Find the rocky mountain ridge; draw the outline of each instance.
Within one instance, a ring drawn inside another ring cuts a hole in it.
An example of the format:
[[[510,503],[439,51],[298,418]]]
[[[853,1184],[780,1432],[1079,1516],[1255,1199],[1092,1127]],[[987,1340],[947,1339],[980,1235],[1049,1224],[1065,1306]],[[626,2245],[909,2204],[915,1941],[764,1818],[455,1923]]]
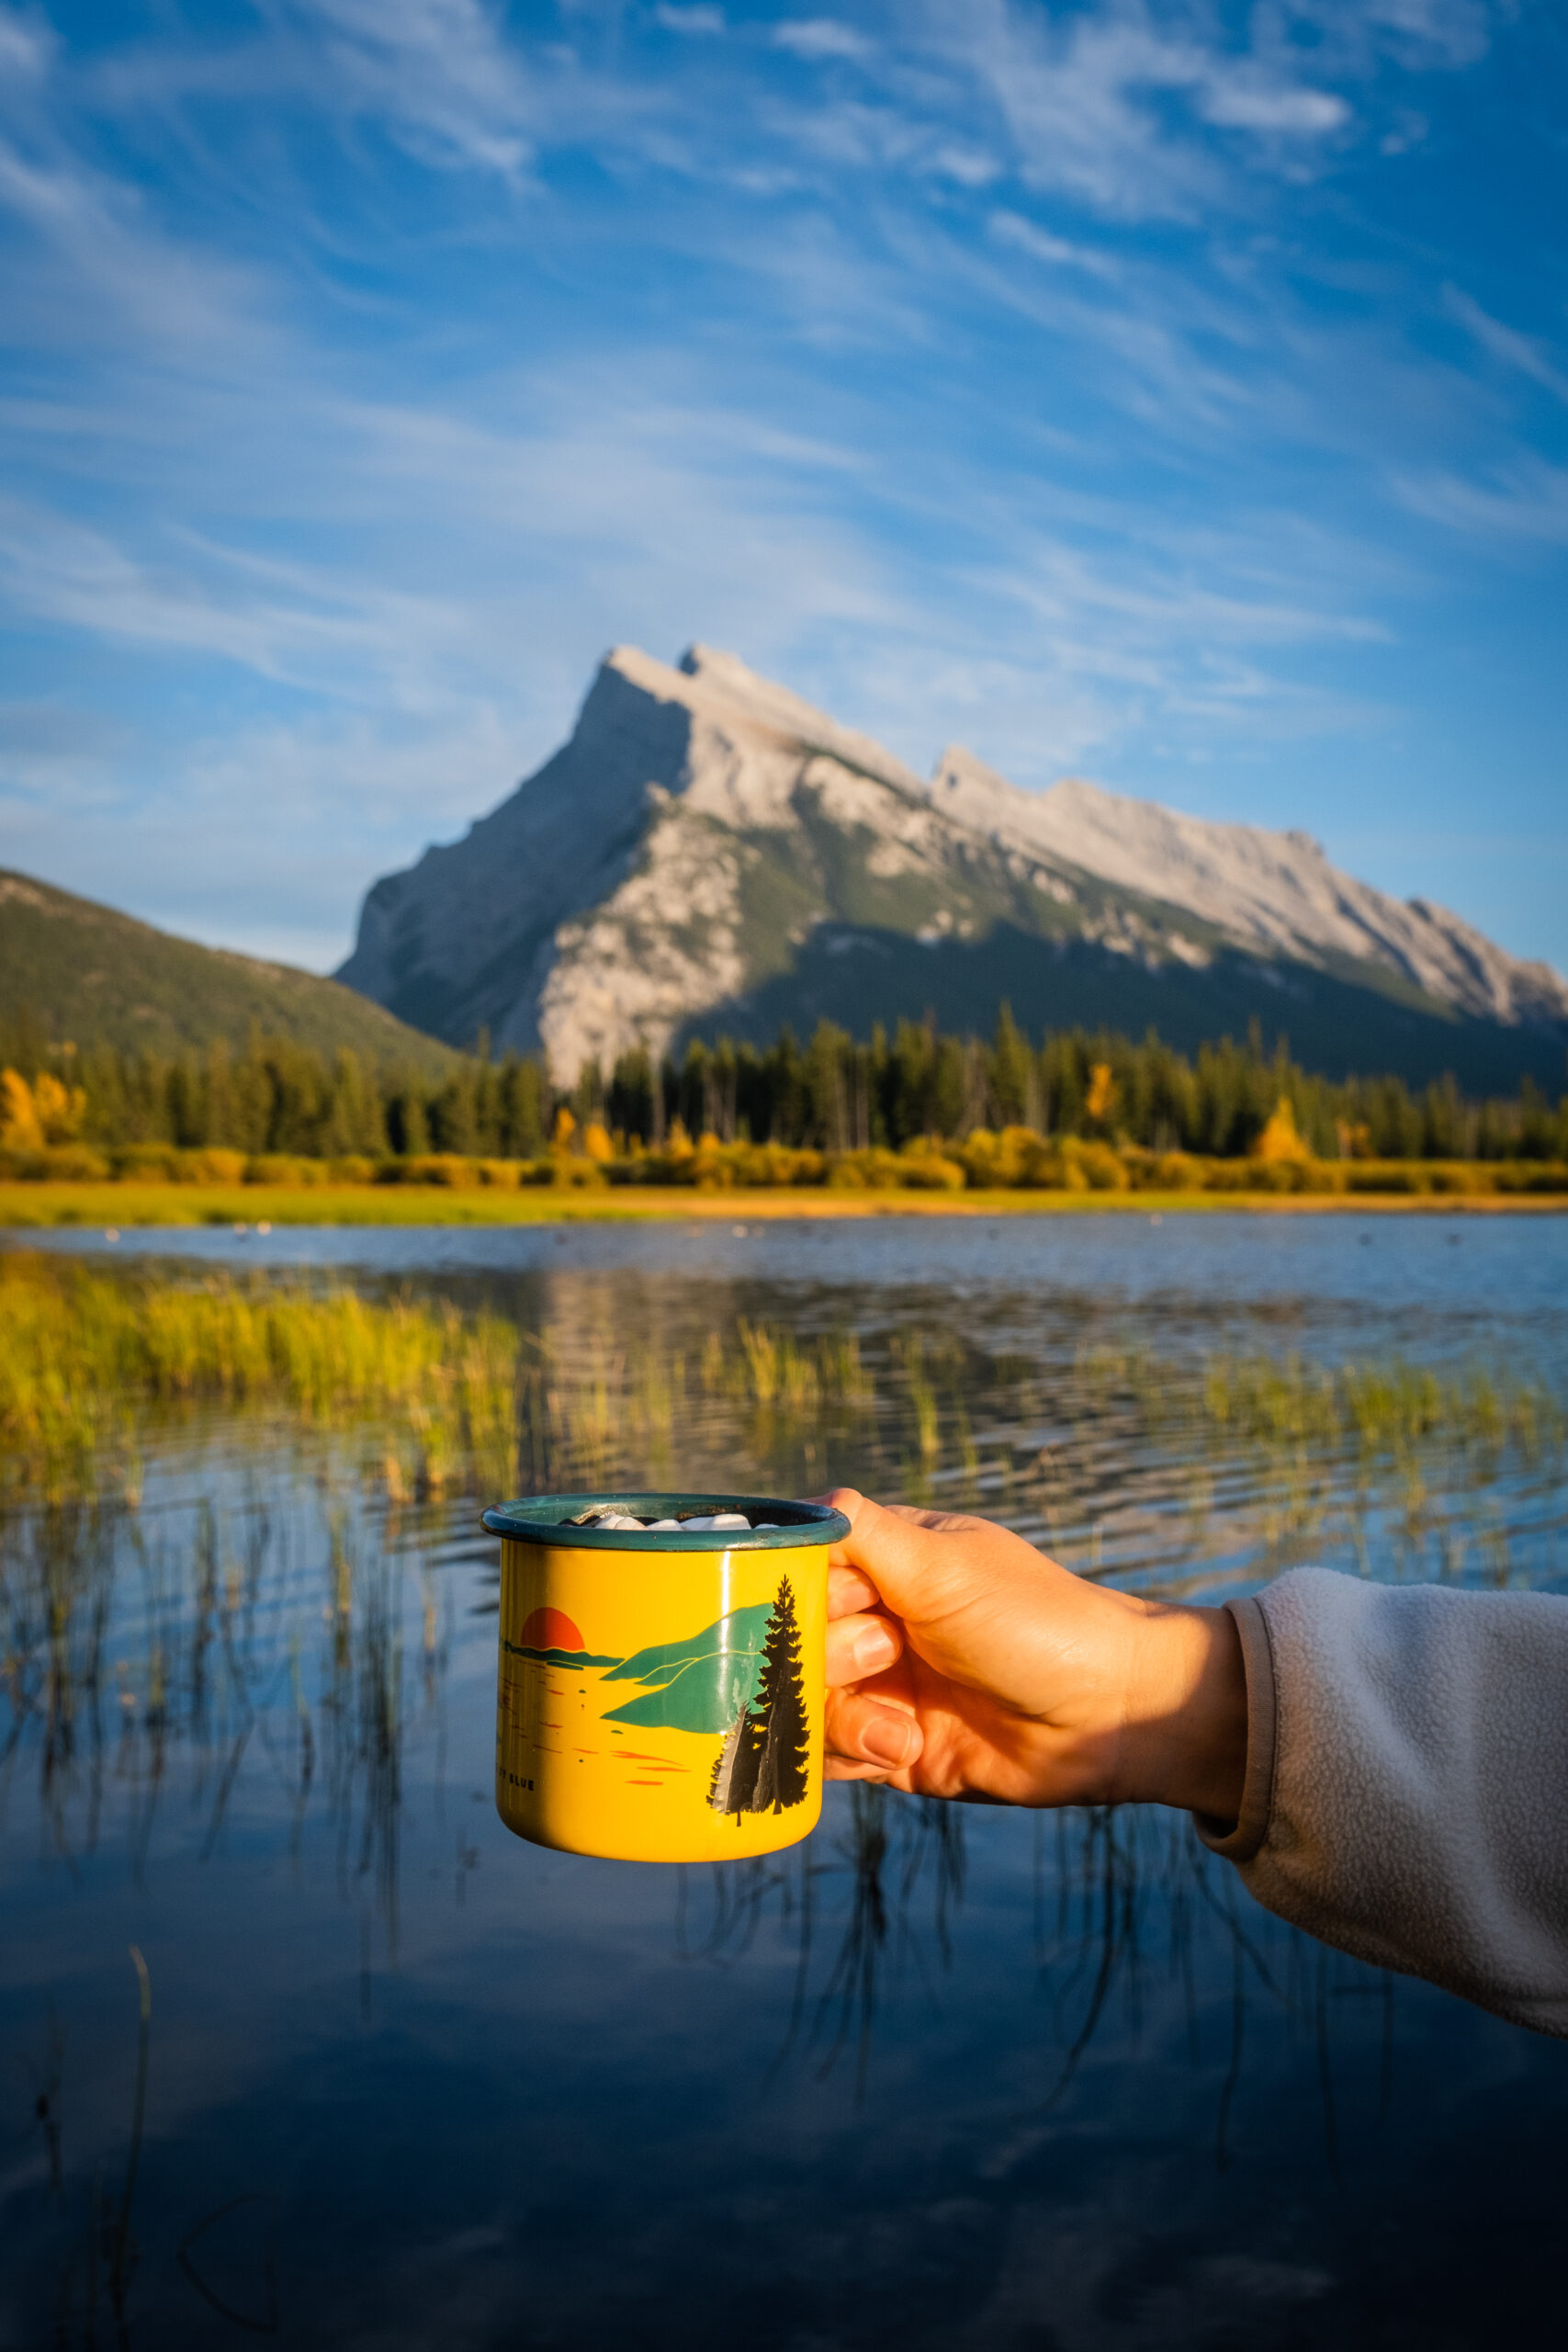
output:
[[[355,950],[337,976],[412,1023],[459,1044],[487,1028],[493,1046],[544,1050],[558,1078],[638,1044],[661,1050],[690,1031],[758,1035],[829,1012],[863,1033],[872,1020],[933,1010],[947,1026],[991,1021],[1000,993],[1031,1027],[1087,1019],[1123,1028],[1154,1023],[1179,1044],[1261,1013],[1321,1067],[1456,1068],[1469,1084],[1491,1063],[1560,1071],[1568,1037],[1568,985],[1547,967],[1512,958],[1460,918],[1422,901],[1400,902],[1335,868],[1311,836],[1207,821],[1072,780],[1026,793],[953,746],[928,783],[886,751],[721,652],[694,645],[675,669],[624,647],[603,662],[569,743],[457,843],[428,849],[414,867],[378,881],[366,898]]]

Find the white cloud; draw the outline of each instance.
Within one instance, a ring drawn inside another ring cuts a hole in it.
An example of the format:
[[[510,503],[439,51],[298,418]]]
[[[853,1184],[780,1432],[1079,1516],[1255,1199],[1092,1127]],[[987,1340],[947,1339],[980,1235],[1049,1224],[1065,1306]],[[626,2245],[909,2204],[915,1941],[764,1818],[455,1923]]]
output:
[[[1165,138],[1134,96],[1140,88],[1193,83],[1201,71],[1198,52],[1168,44],[1136,20],[1082,16],[1060,32],[1045,18],[1026,16],[1005,0],[976,0],[947,38],[950,64],[978,75],[1010,130],[1022,175],[1032,186],[1055,187],[1102,212],[1134,218],[1190,215],[1219,193],[1219,175],[1201,153]]]
[[[696,1],[695,5],[673,5],[673,0],[660,0],[652,12],[654,21],[662,29],[680,36],[694,37],[721,37],[727,30],[726,17],[721,7]]]
[[[28,20],[9,8],[0,7],[0,91],[10,76],[21,81],[40,80],[47,71],[56,51],[57,42],[51,28],[39,19]]]
[[[1251,135],[1261,151],[1316,141],[1346,126],[1350,109],[1338,95],[1304,85],[1276,61],[1222,51],[1201,38],[1198,19],[1178,13],[1158,20],[1138,5],[1114,7],[1055,22],[1005,0],[967,0],[963,13],[940,12],[942,51],[953,72],[978,76],[1010,130],[1023,176],[1033,186],[1055,188],[1103,213],[1132,219],[1192,217],[1224,204],[1225,171],[1192,127],[1168,120],[1158,101],[1183,99],[1199,122]]]
[[[29,272],[27,247],[13,244],[8,305],[13,333],[39,326],[66,343],[87,344],[126,333],[157,349],[165,359],[189,360],[198,347],[221,343],[232,367],[257,351],[254,280],[234,266],[213,260],[157,233],[137,192],[60,154],[27,154],[17,142],[0,138],[0,209],[25,226],[50,257],[42,272]],[[60,300],[63,283],[72,285],[79,300],[72,306]]]
[[[1449,283],[1442,288],[1442,299],[1449,314],[1475,338],[1493,356],[1543,386],[1560,400],[1568,401],[1568,377],[1551,361],[1536,342],[1510,328],[1489,314],[1462,289]]]
[[[1117,274],[1116,263],[1109,257],[1059,237],[1016,213],[1001,209],[991,214],[986,226],[993,241],[1015,248],[1049,266],[1074,267],[1107,277]]]
[[[967,188],[979,188],[991,184],[1002,175],[1003,167],[994,156],[973,148],[944,142],[934,150],[926,160],[924,168],[931,177],[947,180]]]
[[[1318,26],[1332,54],[1361,60],[1381,51],[1416,70],[1458,69],[1475,62],[1487,52],[1494,14],[1511,14],[1508,0],[1495,12],[1486,0],[1298,0],[1293,14]]]
[[[1568,469],[1526,455],[1495,470],[1488,480],[1476,481],[1450,471],[1395,476],[1394,492],[1410,510],[1450,528],[1495,540],[1533,541],[1568,547]]]
[[[298,63],[321,77],[320,98],[381,119],[423,161],[441,165],[481,168],[515,182],[531,160],[544,104],[513,44],[479,0],[292,0],[298,21],[312,44],[313,54]]]
[[[54,622],[94,637],[225,661],[271,681],[351,701],[369,696],[421,705],[431,697],[431,673],[462,631],[462,617],[432,598],[333,574],[326,566],[274,562],[180,534],[160,557],[130,552],[107,534],[38,504],[0,499],[0,598],[28,620]]]
[[[1242,71],[1213,71],[1201,83],[1200,110],[1205,119],[1215,126],[1290,136],[1318,137],[1345,127],[1351,110],[1338,96],[1295,85],[1272,83]]]
[[[858,30],[836,18],[787,19],[775,25],[771,35],[773,45],[806,62],[823,62],[830,60],[857,60],[871,54],[871,43]]]

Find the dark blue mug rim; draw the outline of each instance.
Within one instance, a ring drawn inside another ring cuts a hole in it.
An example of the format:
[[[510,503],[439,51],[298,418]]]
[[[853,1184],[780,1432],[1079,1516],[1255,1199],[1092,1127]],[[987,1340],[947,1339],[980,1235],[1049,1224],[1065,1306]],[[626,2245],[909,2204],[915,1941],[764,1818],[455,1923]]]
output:
[[[832,1506],[784,1498],[746,1495],[607,1491],[514,1498],[483,1511],[483,1525],[493,1534],[517,1541],[557,1547],[642,1553],[788,1549],[834,1544],[850,1532],[850,1521]],[[615,1531],[567,1523],[584,1510],[611,1505],[640,1517],[655,1518],[736,1512],[775,1523],[744,1530]]]

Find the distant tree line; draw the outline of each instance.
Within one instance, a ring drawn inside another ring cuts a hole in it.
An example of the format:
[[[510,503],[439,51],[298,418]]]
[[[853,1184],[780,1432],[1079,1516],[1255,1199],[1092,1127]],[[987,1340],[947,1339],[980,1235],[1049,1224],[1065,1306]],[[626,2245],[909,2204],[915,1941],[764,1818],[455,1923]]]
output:
[[[879,1026],[864,1045],[825,1021],[803,1048],[786,1027],[770,1048],[693,1042],[677,1065],[635,1051],[619,1057],[607,1083],[590,1067],[565,1101],[580,1125],[598,1116],[609,1129],[657,1147],[678,1118],[687,1133],[840,1150],[903,1147],[919,1136],[960,1139],[979,1127],[1025,1126],[1045,1136],[1122,1140],[1149,1149],[1230,1157],[1250,1153],[1281,1101],[1288,1102],[1303,1142],[1319,1158],[1568,1158],[1568,1094],[1555,1104],[1527,1077],[1517,1098],[1469,1102],[1450,1078],[1416,1092],[1395,1076],[1328,1082],[1292,1063],[1283,1041],[1268,1053],[1257,1025],[1240,1045],[1226,1037],[1189,1057],[1149,1034],[1143,1042],[1077,1029],[1048,1034],[1035,1047],[1003,1006],[990,1042],[941,1034],[932,1023],[900,1022],[891,1038]]]
[[[608,1073],[590,1064],[570,1087],[555,1084],[538,1058],[477,1051],[440,1082],[394,1066],[373,1068],[346,1049],[333,1057],[257,1035],[238,1054],[224,1042],[175,1057],[96,1047],[81,1053],[44,1044],[40,1023],[24,1014],[0,1025],[0,1069],[21,1082],[0,1096],[0,1142],[79,1142],[110,1148],[141,1144],[311,1157],[420,1157],[432,1152],[527,1159],[599,1129],[623,1148],[661,1148],[674,1133],[836,1151],[903,1147],[918,1137],[963,1138],[977,1128],[1027,1127],[1047,1137],[1080,1136],[1217,1157],[1247,1155],[1283,1102],[1304,1147],[1318,1158],[1568,1159],[1568,1093],[1554,1104],[1528,1077],[1514,1098],[1470,1101],[1450,1078],[1416,1091],[1395,1076],[1331,1081],[1301,1069],[1281,1041],[1269,1052],[1256,1023],[1244,1042],[1224,1038],[1188,1057],[1158,1040],[1062,1030],[1032,1045],[1004,1006],[989,1041],[939,1033],[933,1022],[904,1022],[861,1043],[826,1021],[803,1046],[786,1026],[770,1046],[692,1042],[678,1059],[626,1052]]]

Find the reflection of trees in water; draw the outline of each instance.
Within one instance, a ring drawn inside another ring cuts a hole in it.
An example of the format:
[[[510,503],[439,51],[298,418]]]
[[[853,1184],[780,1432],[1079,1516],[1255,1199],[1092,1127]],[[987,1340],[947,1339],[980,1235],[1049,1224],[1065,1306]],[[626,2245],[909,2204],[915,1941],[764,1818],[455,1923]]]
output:
[[[1316,1363],[1265,1346],[1250,1355],[1105,1344],[1111,1326],[1055,1315],[1036,1351],[955,1335],[950,1306],[924,1324],[913,1310],[896,1325],[853,1329],[826,1321],[853,1301],[827,1291],[786,1324],[749,1317],[728,1286],[706,1284],[700,1303],[644,1277],[609,1283],[579,1272],[549,1280],[517,1392],[520,1479],[535,1492],[661,1482],[784,1492],[818,1488],[829,1478],[916,1501],[997,1515],[1082,1573],[1173,1594],[1252,1581],[1308,1558],[1391,1576],[1506,1583],[1562,1575],[1564,1418],[1546,1385],[1473,1362],[1438,1371],[1391,1358]]]
[[[123,2170],[117,2188],[100,2164],[84,2195],[74,2192],[68,2174],[63,2128],[66,2036],[51,2004],[46,2061],[37,2071],[33,2111],[48,2149],[50,2215],[57,2226],[59,2246],[51,2338],[61,2352],[78,2342],[89,2352],[99,2340],[100,2313],[105,2314],[118,2347],[129,2346],[129,2299],[141,2252],[133,2229],[137,2182],[142,2151],[152,2041],[152,1984],[141,1951],[132,1944],[128,1952],[138,1991],[134,2074]]]
[[[1030,1941],[1044,2034],[1027,2101],[1043,2117],[1060,2106],[1097,2042],[1135,2041],[1156,2010],[1165,2023],[1175,1996],[1189,2067],[1212,2087],[1215,2166],[1228,2168],[1234,2106],[1249,2055],[1261,2064],[1280,2036],[1309,2048],[1322,2101],[1325,2163],[1337,2172],[1340,2132],[1336,2079],[1355,2042],[1358,2079],[1367,2078],[1361,2016],[1368,2002],[1378,2007],[1375,2124],[1385,2118],[1393,2086],[1393,1979],[1328,1951],[1254,1906],[1231,1868],[1203,1849],[1185,1818],[1153,1807],[1098,1807],[1034,1815],[1015,1825],[1030,1849]],[[792,1993],[770,2074],[801,2064],[825,2080],[852,2051],[856,2096],[864,2092],[879,2021],[910,1982],[935,1997],[944,1973],[962,1962],[956,1938],[969,1870],[966,1808],[850,1782],[841,1804],[810,1839],[781,1855],[679,1871],[674,1922],[676,1951],[685,1962],[734,1967],[772,1930],[794,1949]]]
[[[67,2174],[62,2123],[66,2041],[51,2005],[47,2057],[34,2098],[34,2114],[45,2138],[49,2160],[49,2202],[58,2231],[51,2340],[60,2352],[78,2344],[86,2352],[111,2337],[121,2352],[130,2346],[130,2291],[142,2256],[135,2228],[137,2189],[142,2152],[152,2045],[152,1989],[150,1972],[140,1950],[132,1944],[128,1952],[136,1984],[135,2060],[122,2172],[96,2167],[83,2195]],[[272,2192],[251,2192],[197,2213],[175,2250],[175,2263],[205,2303],[244,2332],[276,2335],[279,2325],[276,2274],[276,2223],[279,2199]],[[257,2209],[264,2224],[262,2296],[255,2309],[242,2309],[215,2289],[203,2268],[212,2232],[242,2209]]]
[[[403,1745],[412,1721],[428,1720],[436,1731],[438,1787],[445,1757],[444,1687],[450,1649],[450,1611],[425,1552],[446,1524],[435,1511],[377,1508],[348,1487],[349,1501],[324,1503],[335,1485],[324,1458],[317,1480],[280,1474],[264,1488],[256,1464],[217,1480],[216,1492],[187,1498],[170,1489],[141,1501],[16,1510],[0,1521],[0,1641],[6,1708],[0,1740],[0,1796],[32,1771],[50,1848],[71,1871],[99,1848],[111,1810],[137,1883],[145,1877],[159,1820],[175,1776],[201,1826],[197,1851],[204,1861],[218,1852],[245,1768],[258,1757],[285,1798],[296,1862],[315,1804],[333,1826],[338,1883],[345,1899],[366,1899],[395,1953]],[[413,1626],[407,1579],[418,1572],[419,1625]]]
[[[153,1869],[161,1821],[187,1847],[190,1829],[168,1815],[182,1794],[197,1824],[195,1849],[203,1862],[217,1855],[247,1769],[281,1792],[288,1850],[298,1868],[313,1813],[328,1829],[339,1893],[359,1911],[362,2004],[367,2007],[377,1930],[390,1961],[397,1955],[403,1749],[419,1723],[434,1729],[437,1803],[446,1763],[445,1686],[451,1647],[450,1603],[428,1555],[446,1529],[444,1514],[325,1503],[337,1487],[324,1456],[316,1481],[278,1473],[264,1487],[257,1464],[219,1478],[216,1492],[186,1499],[159,1481],[146,1500],[11,1511],[0,1523],[0,1804],[32,1782],[49,1849],[75,1876],[113,1831],[137,1884]],[[141,2002],[123,2183],[69,2166],[62,2125],[66,2036],[51,2007],[46,2046],[33,2068],[32,2113],[45,2142],[59,2278],[52,2339],[62,2347],[128,2341],[128,2301],[139,2257],[132,2220],[150,2056],[150,1988],[137,1953]],[[226,2320],[251,2332],[277,2332],[273,2250],[276,2199],[256,2194],[195,2214],[176,2256],[193,2289]],[[260,2247],[256,2309],[236,2310],[209,2273],[224,2270],[236,2234]],[[478,1857],[459,1840],[457,1890]]]

